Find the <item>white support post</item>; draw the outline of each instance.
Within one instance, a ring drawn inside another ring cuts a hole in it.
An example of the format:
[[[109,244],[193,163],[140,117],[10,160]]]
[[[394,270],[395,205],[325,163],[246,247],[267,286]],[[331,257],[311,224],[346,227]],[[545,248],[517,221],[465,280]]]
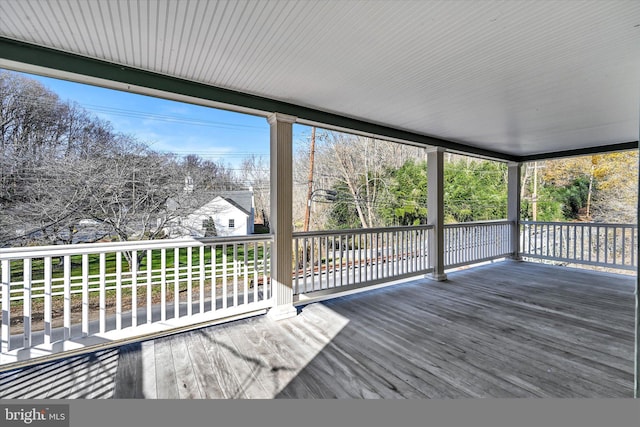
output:
[[[10,342],[10,317],[11,312],[10,307],[10,290],[11,286],[10,261],[4,258],[1,262],[1,281],[0,285],[2,290],[2,315],[1,334],[0,353],[6,353],[11,349]]]
[[[521,200],[521,163],[512,162],[508,164],[508,220],[512,222],[510,249],[513,253],[511,258],[515,260],[521,260],[520,235],[520,222]]]
[[[267,118],[270,125],[270,162],[271,192],[270,196],[271,214],[270,222],[271,232],[274,237],[272,253],[271,276],[273,299],[273,305],[268,315],[277,320],[288,318],[296,315],[297,311],[293,304],[292,265],[292,126],[296,119],[295,117],[274,113]]]
[[[45,346],[50,346],[52,341],[51,337],[53,329],[52,324],[53,316],[52,299],[52,258],[48,256],[44,258],[44,342]]]
[[[430,256],[433,261],[433,271],[431,277],[438,281],[444,281],[448,279],[444,271],[445,258],[444,255],[444,152],[444,148],[438,147],[427,149],[427,164],[428,186],[427,210],[428,224],[433,226],[433,237],[430,241],[430,246],[429,248]]]
[[[29,349],[32,345],[32,307],[33,303],[32,296],[32,258],[26,258],[23,262],[23,327],[24,335],[23,346]]]
[[[636,278],[635,301],[635,338],[634,353],[635,358],[634,363],[634,398],[639,399],[640,397],[640,273],[636,267]],[[636,222],[640,217],[640,197],[638,197],[637,214]],[[640,253],[640,239],[636,239],[636,246],[637,253]],[[640,196],[640,183],[638,189],[638,195]],[[638,172],[640,180],[640,169]]]

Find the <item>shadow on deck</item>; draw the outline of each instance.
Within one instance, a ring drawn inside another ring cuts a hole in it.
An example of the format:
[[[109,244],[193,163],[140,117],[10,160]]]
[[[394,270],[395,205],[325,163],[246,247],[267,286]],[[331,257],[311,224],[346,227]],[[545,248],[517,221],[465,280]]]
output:
[[[159,398],[180,399],[217,398],[432,398],[504,397],[609,398],[633,396],[634,277],[530,263],[507,261],[450,273],[446,283],[423,279],[303,306],[297,318],[275,322],[265,315],[76,357],[0,373],[0,398]]]

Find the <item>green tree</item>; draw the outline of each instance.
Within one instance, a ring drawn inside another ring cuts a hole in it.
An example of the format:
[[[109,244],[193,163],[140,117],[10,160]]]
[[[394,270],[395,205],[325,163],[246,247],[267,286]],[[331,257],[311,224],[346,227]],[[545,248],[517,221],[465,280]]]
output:
[[[579,176],[572,183],[564,187],[560,193],[563,204],[563,214],[566,219],[577,219],[585,211],[587,204],[589,193],[589,184],[590,178],[587,176]]]
[[[562,186],[558,186],[551,183],[547,183],[538,187],[537,221],[556,221],[575,220],[580,218],[585,213],[589,195],[590,177],[586,175],[581,175]],[[531,203],[527,200],[522,207],[523,211],[531,213]]]
[[[537,221],[560,221],[564,220],[563,210],[563,206],[560,193],[562,189],[549,185],[538,187],[537,204]],[[523,219],[532,219],[532,211],[533,207],[530,198],[522,199],[521,209]]]
[[[507,215],[507,167],[504,163],[466,158],[459,158],[445,164],[444,172],[445,188],[444,200],[445,208],[445,222],[466,222],[482,220],[504,219]]]
[[[387,193],[380,206],[380,215],[383,219],[386,225],[414,225],[425,224],[427,221],[427,181],[426,162],[411,159],[406,162],[398,169],[388,169],[385,181],[387,181]]]
[[[217,230],[216,228],[214,219],[210,216],[203,222],[204,228],[204,237],[212,237],[217,236]]]
[[[328,222],[329,229],[342,229],[357,228],[361,227],[360,217],[359,217],[353,197],[346,183],[342,182],[338,182],[333,188],[336,193],[335,200],[331,206]]]

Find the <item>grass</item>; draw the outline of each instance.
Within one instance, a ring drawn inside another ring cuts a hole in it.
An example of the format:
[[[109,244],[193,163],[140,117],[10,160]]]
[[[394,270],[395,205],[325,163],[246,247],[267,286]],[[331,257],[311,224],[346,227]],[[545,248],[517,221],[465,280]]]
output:
[[[250,262],[256,259],[262,259],[264,255],[264,245],[258,245],[257,252],[252,244],[248,244],[246,255],[244,245],[234,246],[230,244],[227,248],[227,262],[235,260],[242,262],[246,259]],[[134,256],[131,252],[112,252],[105,255],[105,271],[107,275],[117,273],[117,263],[116,259],[119,255],[122,260],[122,272],[132,271],[128,261]],[[179,248],[177,260],[173,249],[166,250],[165,261],[168,270],[176,267],[187,267],[189,263],[189,255],[188,248]],[[32,281],[44,280],[45,266],[43,258],[32,259],[31,274]],[[100,274],[100,254],[88,254],[88,275],[92,276]],[[82,255],[75,255],[70,257],[72,277],[82,277],[83,267]],[[21,282],[24,274],[24,264],[20,262],[11,262],[11,282]],[[64,275],[63,257],[55,257],[52,262],[52,279],[61,279]],[[159,270],[162,265],[162,252],[159,248],[151,251],[151,270]],[[138,271],[146,271],[149,264],[149,258],[146,251],[137,251],[138,263],[137,267]],[[214,258],[212,247],[206,247],[204,251],[204,263],[209,266]],[[191,252],[191,265],[200,266],[200,250],[196,249]],[[223,260],[223,248],[218,246],[215,250],[216,264],[221,264]],[[234,258],[234,249],[236,253]]]

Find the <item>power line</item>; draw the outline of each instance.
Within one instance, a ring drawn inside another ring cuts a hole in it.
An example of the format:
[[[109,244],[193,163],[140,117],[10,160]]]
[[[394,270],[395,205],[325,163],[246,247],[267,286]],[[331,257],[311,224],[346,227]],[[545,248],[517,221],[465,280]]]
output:
[[[196,119],[174,114],[162,114],[145,111],[125,109],[93,104],[80,103],[76,101],[71,102],[67,101],[67,105],[76,105],[82,108],[86,111],[97,113],[103,113],[116,116],[145,119],[155,121],[206,127],[221,128],[232,130],[257,131],[268,131],[268,126],[265,120],[265,126],[260,126],[229,122],[216,121],[212,120]],[[21,97],[16,104],[21,105],[31,105],[45,107],[65,106],[64,101],[58,100],[48,100],[38,97],[26,94]],[[218,110],[212,107],[201,107],[213,110]],[[183,103],[172,101],[181,106]],[[240,115],[241,113],[235,113]]]

